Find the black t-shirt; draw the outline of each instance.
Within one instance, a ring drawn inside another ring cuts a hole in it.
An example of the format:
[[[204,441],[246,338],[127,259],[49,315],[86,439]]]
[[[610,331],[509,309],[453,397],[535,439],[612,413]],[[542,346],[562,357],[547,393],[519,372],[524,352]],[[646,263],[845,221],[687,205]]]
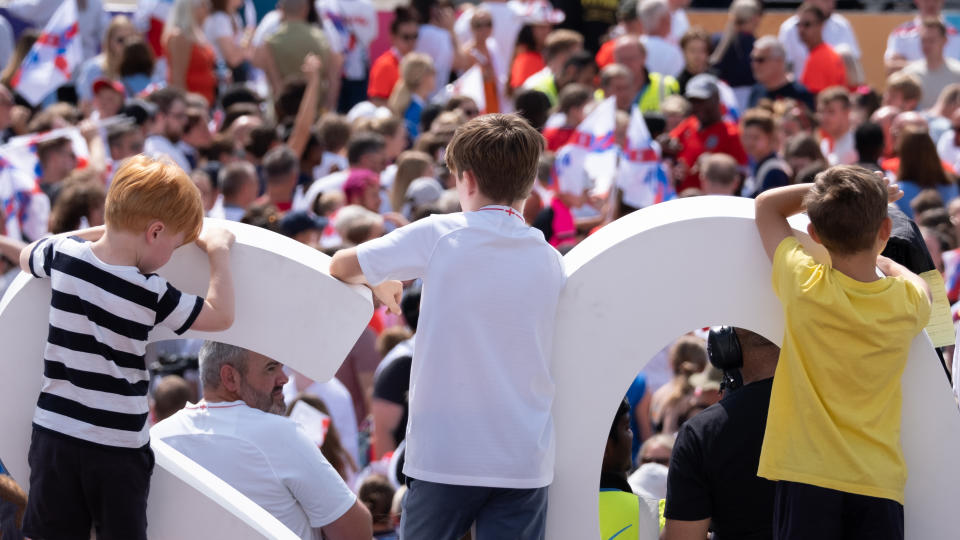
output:
[[[584,37],[584,49],[594,54],[599,50],[601,38],[616,24],[616,15],[619,2],[615,0],[554,0],[552,3],[553,7],[563,11],[566,19],[556,27],[571,29],[581,33]]]
[[[755,84],[750,94],[748,102],[750,107],[754,107],[760,100],[765,98],[773,101],[777,101],[781,99],[793,99],[805,104],[811,111],[816,110],[813,94],[801,84],[796,82],[788,82],[788,83],[774,90],[768,90],[761,84]]]
[[[409,411],[408,402],[408,395],[410,383],[410,376],[412,360],[412,356],[404,356],[394,360],[384,368],[374,382],[373,397],[402,406],[403,412],[399,423],[393,431],[395,445],[399,445],[404,440]]]
[[[695,521],[710,518],[715,540],[739,539],[744,540],[772,539],[774,483],[756,476],[758,468],[773,378],[743,386],[682,425],[672,453],[668,477],[665,516],[670,520]]]

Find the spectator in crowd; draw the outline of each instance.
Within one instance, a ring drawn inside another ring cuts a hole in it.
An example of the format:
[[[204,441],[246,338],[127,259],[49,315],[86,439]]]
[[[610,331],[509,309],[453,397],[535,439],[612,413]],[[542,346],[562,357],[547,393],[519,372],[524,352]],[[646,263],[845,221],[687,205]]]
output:
[[[107,140],[110,158],[115,163],[119,163],[125,159],[142,152],[144,148],[144,139],[142,131],[134,122],[123,122],[111,127],[107,131]]]
[[[616,100],[617,109],[623,111],[629,111],[633,103],[635,95],[633,81],[633,76],[629,70],[621,64],[611,63],[602,69],[600,73],[600,90],[604,97],[614,96]]]
[[[730,7],[727,25],[723,33],[712,36],[713,52],[710,58],[710,65],[713,73],[732,87],[740,109],[746,105],[752,87],[756,82],[751,71],[750,57],[754,46],[756,29],[760,21],[761,7],[756,0],[735,0]]]
[[[248,162],[237,162],[221,167],[218,176],[218,182],[223,199],[224,218],[233,221],[240,221],[247,208],[251,206],[256,199],[259,186],[256,170],[253,165]]]
[[[158,156],[166,156],[173,160],[176,164],[189,173],[193,170],[186,156],[177,144],[182,139],[188,118],[186,110],[185,93],[174,86],[153,91],[147,99],[156,107],[152,131],[145,141],[144,146],[144,152],[149,155]]]
[[[601,534],[603,538],[615,537],[625,530],[637,531],[637,535],[655,535],[658,528],[649,505],[646,500],[634,494],[627,480],[627,472],[632,468],[631,453],[631,443],[633,435],[630,425],[630,408],[627,400],[622,400],[613,421],[605,447],[601,467],[599,505],[599,515]]]
[[[944,50],[944,56],[953,59],[960,58],[960,32],[951,24],[946,22],[941,12],[944,4],[943,0],[914,0],[918,13],[914,19],[898,26],[890,33],[884,55],[884,62],[889,74],[902,68],[910,62],[921,60],[924,56],[920,33],[923,20],[928,18],[937,19],[943,22],[946,30],[947,40]]]
[[[197,391],[196,384],[192,385],[179,375],[171,374],[162,377],[153,391],[153,401],[151,409],[153,424],[168,418],[191,402],[197,401]]]
[[[164,27],[162,41],[169,63],[168,83],[173,88],[202,95],[207,101],[209,106],[214,105],[217,85],[215,52],[205,36],[202,26],[205,19],[209,14],[211,3],[207,0],[175,0],[168,18]]]
[[[394,18],[390,25],[390,35],[392,46],[375,60],[370,70],[370,77],[367,91],[368,99],[377,106],[386,105],[396,84],[400,79],[400,63],[403,57],[414,50],[419,37],[419,30],[416,13],[409,8],[396,7]]]
[[[884,171],[895,177],[899,168],[901,156],[899,156],[901,135],[907,130],[928,131],[928,126],[924,117],[919,113],[912,111],[900,112],[895,116],[890,125],[889,132],[889,139],[893,149],[893,156],[885,159],[881,160],[881,166]],[[950,170],[949,164],[947,164],[944,170]]]
[[[36,151],[41,173],[38,181],[40,189],[45,193],[50,200],[51,204],[55,203],[61,187],[61,183],[73,171],[77,164],[77,160],[71,140],[65,137],[59,137],[38,143]]]
[[[744,149],[751,160],[751,174],[742,193],[746,196],[755,197],[764,191],[777,187],[788,185],[790,181],[790,168],[777,152],[778,145],[775,120],[769,112],[763,109],[748,109],[741,121],[741,138]]]
[[[288,212],[292,207],[294,192],[299,172],[299,161],[291,149],[286,146],[279,146],[269,151],[263,159],[263,168],[266,184],[266,189],[262,196],[255,201],[255,205],[273,205],[281,212]]]
[[[636,101],[642,113],[659,111],[662,102],[667,96],[679,93],[679,85],[673,76],[647,70],[646,65],[647,51],[641,39],[636,36],[627,35],[617,39],[614,46],[613,55],[615,62],[624,66],[633,74],[634,92]]]
[[[617,16],[618,24],[611,29],[606,40],[601,46],[595,58],[598,67],[602,69],[613,62],[613,48],[618,37],[625,35],[630,35],[639,36],[643,33],[642,24],[639,19],[637,11],[638,0],[625,0],[620,2],[617,11]],[[675,33],[676,29],[672,21],[671,26],[671,33]],[[680,34],[680,37],[686,33],[686,30]],[[680,39],[678,37],[675,41],[679,43]]]
[[[937,144],[937,149],[940,159],[944,162],[952,165],[956,172],[957,166],[960,161],[960,136],[957,135],[960,133],[960,108],[951,115],[951,128],[942,134]]]
[[[511,92],[516,91],[529,77],[545,68],[546,64],[543,54],[548,36],[552,28],[545,22],[532,24],[527,24],[522,27],[517,38],[515,55],[510,66],[509,88]],[[506,59],[500,58],[500,62]]]
[[[58,234],[103,225],[104,219],[105,190],[97,178],[91,178],[90,175],[79,172],[73,174],[68,180],[64,181],[59,195],[53,205],[50,217],[50,234]]]
[[[152,84],[161,85],[164,81],[158,75],[154,56],[149,44],[137,36],[125,39],[119,69],[119,75],[128,96],[136,96],[141,94]]]
[[[712,530],[717,536],[767,538],[773,538],[774,484],[756,475],[764,433],[771,390],[780,349],[763,337],[745,329],[727,327],[720,331],[731,337],[719,347],[709,346],[711,364],[725,366],[740,364],[739,372],[743,387],[726,389],[720,403],[707,409],[684,424],[679,433],[670,459],[663,536],[664,540],[700,540]]]
[[[747,158],[742,145],[737,124],[723,119],[720,104],[719,91],[716,78],[709,74],[702,74],[693,78],[688,84],[686,96],[691,105],[692,115],[673,130],[668,136],[681,147],[677,156],[679,166],[675,168],[678,184],[678,193],[690,187],[701,188],[695,165],[700,155],[704,153],[726,153],[735,159],[745,171],[747,164]]]
[[[555,104],[560,87],[556,79],[563,76],[568,62],[575,54],[583,49],[583,36],[570,30],[561,29],[549,33],[546,38],[543,53],[545,67],[539,71],[531,75],[522,83],[522,87],[537,90],[544,93],[550,100],[551,105]]]
[[[434,164],[433,160],[427,153],[412,150],[401,153],[397,160],[397,172],[389,194],[391,211],[403,213],[409,218],[408,211],[404,210],[407,203],[406,193],[409,186],[415,179],[430,175]]]
[[[218,64],[223,68],[229,71],[231,80],[236,83],[244,82],[250,79],[252,74],[250,70],[254,50],[251,43],[252,33],[245,28],[238,14],[239,9],[245,4],[239,0],[214,0],[212,4],[211,14],[203,21],[203,29],[207,41],[213,45]]]
[[[419,135],[420,117],[426,104],[426,100],[434,89],[437,76],[432,60],[429,56],[419,53],[410,53],[404,57],[400,65],[401,78],[392,91],[387,105],[395,115],[404,119],[408,135],[412,141]]]
[[[851,105],[850,96],[845,88],[837,86],[825,90],[818,95],[818,104],[817,111],[820,118],[820,128],[823,134],[823,138],[821,142],[821,150],[830,165],[845,164],[854,164],[858,159],[854,142],[853,130],[850,120],[850,111]]]
[[[591,88],[584,85],[575,83],[565,86],[559,95],[557,111],[564,117],[562,125],[544,128],[543,133],[548,151],[555,152],[570,141],[577,127],[584,120],[586,107],[593,99]]]
[[[960,82],[960,60],[944,56],[944,49],[947,42],[946,27],[940,19],[932,18],[922,19],[919,31],[923,58],[911,62],[902,69],[903,73],[914,75],[918,78],[922,91],[922,97],[919,104],[920,108],[927,109],[933,107],[942,89],[950,84]]]
[[[885,105],[877,109],[870,117],[871,122],[881,126],[884,134],[884,148],[882,157],[885,159],[894,157],[896,153],[891,134],[891,128],[894,120],[902,111],[897,107]]]
[[[371,475],[364,480],[359,487],[357,494],[358,498],[366,507],[372,516],[373,532],[373,540],[396,540],[398,537],[391,519],[391,508],[395,491],[388,479],[380,475]]]
[[[421,24],[418,31],[418,36],[414,50],[428,56],[432,59],[436,73],[435,86],[430,92],[430,96],[437,94],[449,84],[453,73],[461,72],[469,67],[470,62],[453,29],[456,17],[453,3],[449,0],[417,0],[412,3]],[[492,29],[492,18],[489,11],[484,11],[486,18],[477,18],[479,12],[474,10],[473,19],[484,20],[488,23],[488,28]]]
[[[828,16],[819,8],[811,4],[804,4],[798,10],[798,19],[797,26],[800,39],[807,49],[808,57],[799,79],[802,84],[814,94],[832,86],[844,86],[848,83],[845,65],[833,47],[823,40],[824,25]]]
[[[685,92],[686,86],[690,79],[695,75],[706,72],[710,66],[709,62],[710,56],[710,37],[701,27],[693,27],[684,34],[679,43],[684,57],[684,68],[677,77],[678,82],[681,94]]]
[[[869,121],[863,123],[856,127],[854,135],[855,143],[855,147],[858,155],[858,159],[856,165],[878,172],[882,172],[880,165],[880,161],[885,143],[883,129],[878,125]]]
[[[321,193],[337,190],[341,191],[352,169],[365,169],[377,172],[383,171],[386,166],[386,142],[382,135],[371,132],[359,132],[353,134],[347,144],[347,160],[349,165],[348,169],[335,172],[317,180],[309,187],[304,196],[307,208],[313,208]]]
[[[883,94],[883,105],[893,106],[903,112],[916,111],[919,107],[922,97],[922,90],[921,82],[918,76],[905,72],[901,70],[890,75],[886,81],[886,87]]]
[[[101,46],[101,53],[87,60],[80,66],[76,82],[77,95],[83,108],[88,109],[94,99],[93,83],[100,78],[104,78],[116,80],[120,78],[120,65],[123,51],[126,40],[137,35],[136,29],[127,17],[122,15],[112,18],[106,28]]]
[[[693,389],[689,383],[689,377],[703,370],[706,366],[707,361],[705,345],[702,339],[692,336],[683,336],[671,346],[669,353],[669,364],[672,370],[673,376],[669,383],[661,387],[654,392],[651,403],[651,418],[656,432],[672,434],[679,428],[679,419],[686,412],[685,407]]]
[[[895,202],[908,217],[914,217],[910,203],[923,189],[933,189],[940,193],[942,201],[950,201],[960,196],[955,177],[944,170],[935,147],[926,130],[916,130],[907,128],[898,138],[899,169],[896,176],[905,196]]]
[[[670,41],[671,21],[671,14],[667,0],[640,0],[638,8],[638,14],[643,32],[641,39],[647,53],[646,58],[646,67],[648,71],[676,77],[680,74],[683,64],[683,54],[675,42]]]
[[[301,538],[323,533],[330,538],[368,540],[372,534],[369,512],[359,502],[317,447],[294,422],[281,416],[285,409],[281,389],[288,379],[281,364],[267,357],[234,346],[208,341],[200,351],[200,374],[204,397],[198,404],[191,404],[152,428],[151,433],[222,479],[269,512]]]
[[[720,153],[702,155],[700,159],[700,178],[702,189],[704,195],[738,195],[741,190],[740,173],[737,162],[728,155]]]
[[[836,47],[842,44],[847,44],[854,56],[859,58],[860,50],[857,39],[848,20],[840,14],[835,11],[835,0],[813,0],[807,5],[817,7],[823,16],[821,27],[821,40],[831,47]],[[801,81],[809,55],[809,47],[801,36],[800,29],[800,9],[798,13],[787,19],[779,28],[778,39],[783,45],[786,52],[786,59],[791,68],[795,80]]]
[[[925,112],[928,122],[931,138],[934,142],[938,142],[943,134],[947,131],[951,129],[951,118],[953,114],[960,106],[960,83],[953,83],[942,88],[935,104]]]
[[[500,104],[501,85],[497,75],[497,64],[503,61],[497,55],[495,50],[489,47],[492,30],[492,17],[489,11],[481,8],[474,11],[471,21],[472,38],[462,45],[462,53],[464,57],[465,66],[471,67],[475,65],[481,68],[483,76],[483,92],[485,100],[485,112],[490,113],[499,112]]]
[[[342,478],[349,486],[358,473],[358,466],[349,452],[342,446],[340,432],[336,423],[332,420],[326,428],[320,450],[324,457]],[[299,401],[314,408],[327,417],[331,416],[330,410],[321,398],[307,393],[300,393],[287,406],[285,416],[289,417]],[[358,499],[366,505],[365,501],[358,494]],[[368,510],[372,512],[368,505]]]

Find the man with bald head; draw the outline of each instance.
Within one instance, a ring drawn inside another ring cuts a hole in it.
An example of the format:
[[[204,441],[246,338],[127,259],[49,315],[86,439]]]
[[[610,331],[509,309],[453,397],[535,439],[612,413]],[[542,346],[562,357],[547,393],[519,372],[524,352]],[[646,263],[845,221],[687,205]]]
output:
[[[679,84],[674,77],[654,72],[648,72],[646,67],[647,51],[640,37],[631,35],[626,35],[617,39],[614,46],[613,55],[615,63],[623,65],[632,73],[634,86],[633,93],[635,97],[632,102],[639,105],[641,112],[659,112],[661,102],[666,96],[679,93]]]
[[[861,55],[857,40],[850,23],[846,18],[835,12],[835,0],[810,0],[808,3],[813,5],[820,9],[826,17],[822,29],[822,41],[834,48],[842,44],[847,45],[855,57],[859,59]],[[801,78],[809,54],[808,49],[800,37],[798,25],[800,21],[799,15],[795,14],[786,20],[780,27],[778,38],[785,48],[787,63],[790,64],[796,80]]]
[[[748,102],[750,108],[755,107],[760,100],[765,99],[776,101],[783,99],[793,99],[806,105],[810,111],[815,110],[814,97],[803,85],[798,82],[790,80],[787,69],[785,47],[773,36],[764,36],[755,41],[751,54],[751,67],[756,83],[751,91]]]

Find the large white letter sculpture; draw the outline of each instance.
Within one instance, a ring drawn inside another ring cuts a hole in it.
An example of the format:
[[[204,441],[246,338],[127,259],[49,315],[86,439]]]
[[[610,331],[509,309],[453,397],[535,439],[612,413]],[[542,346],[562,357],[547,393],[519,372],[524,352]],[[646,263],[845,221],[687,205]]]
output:
[[[585,539],[598,537],[597,492],[603,450],[617,406],[636,373],[671,339],[692,329],[719,324],[735,325],[756,331],[779,345],[782,339],[783,323],[781,307],[772,291],[769,262],[763,250],[755,226],[752,199],[699,197],[660,204],[630,215],[602,229],[572,250],[566,257],[568,279],[558,310],[553,366],[556,389],[554,412],[557,440],[555,479],[549,494],[547,539]],[[914,340],[903,381],[903,423],[901,437],[909,472],[906,494],[906,538],[930,540],[956,538],[956,501],[960,500],[960,415],[929,339],[923,333]],[[822,256],[805,235],[807,219],[800,215],[791,223],[801,241]]]
[[[597,498],[601,458],[613,415],[632,378],[668,340],[694,328],[717,324],[730,324],[752,329],[779,344],[782,336],[782,312],[770,286],[770,267],[755,231],[752,200],[702,197],[661,204],[627,216],[586,240],[566,257],[568,280],[558,311],[553,367],[557,390],[554,412],[557,438],[556,474],[550,490],[547,539],[580,540],[598,537]],[[238,320],[230,331],[213,337],[270,355],[320,381],[329,379],[370,317],[370,300],[327,276],[328,259],[318,253],[268,233],[234,225],[239,241],[232,259],[238,293]],[[960,500],[960,416],[928,339],[922,334],[914,341],[903,381],[903,445],[910,474],[906,491],[906,538],[952,539],[955,501]],[[245,498],[173,450],[154,441],[158,457],[149,506],[151,539],[205,537],[209,540],[262,537],[288,538],[291,533]],[[27,478],[26,455],[30,422],[39,384],[40,362],[49,297],[47,283],[21,276],[0,304],[0,342],[6,346],[8,365],[21,361],[24,369],[8,369],[0,382],[0,406],[5,411],[4,438],[0,439],[0,454],[21,483]],[[161,273],[190,292],[203,292],[208,274],[190,275],[206,265],[197,248],[186,247]],[[802,241],[823,257],[804,234],[806,219],[800,216],[792,223]]]
[[[236,234],[237,241],[230,256],[236,291],[236,316],[234,325],[226,332],[209,334],[187,331],[185,338],[210,338],[248,348],[282,362],[316,380],[330,380],[371,317],[372,307],[369,291],[362,287],[348,287],[328,276],[329,257],[313,249],[262,229],[237,223],[221,222]],[[148,505],[149,538],[157,540],[198,538],[215,539],[296,538],[286,527],[244,496],[167,445],[155,440],[151,443],[157,456]],[[0,457],[18,482],[26,488],[29,471],[26,460],[33,411],[39,390],[50,297],[49,281],[34,279],[24,273],[13,283],[0,304],[0,341],[4,349],[5,370],[0,380],[0,405],[3,411],[3,435],[0,439]],[[208,258],[193,244],[180,249],[159,273],[183,290],[204,295],[209,279]],[[150,335],[150,341],[162,341],[177,337],[164,327]]]

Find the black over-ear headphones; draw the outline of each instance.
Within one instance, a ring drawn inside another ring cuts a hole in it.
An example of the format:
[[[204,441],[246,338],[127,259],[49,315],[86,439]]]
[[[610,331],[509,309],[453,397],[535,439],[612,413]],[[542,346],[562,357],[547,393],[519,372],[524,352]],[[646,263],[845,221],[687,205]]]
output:
[[[725,393],[734,391],[743,385],[741,370],[743,363],[743,358],[741,345],[734,328],[730,326],[720,326],[711,328],[708,334],[707,345],[707,351],[709,360],[712,365],[723,372],[723,379],[721,383],[721,391]]]

